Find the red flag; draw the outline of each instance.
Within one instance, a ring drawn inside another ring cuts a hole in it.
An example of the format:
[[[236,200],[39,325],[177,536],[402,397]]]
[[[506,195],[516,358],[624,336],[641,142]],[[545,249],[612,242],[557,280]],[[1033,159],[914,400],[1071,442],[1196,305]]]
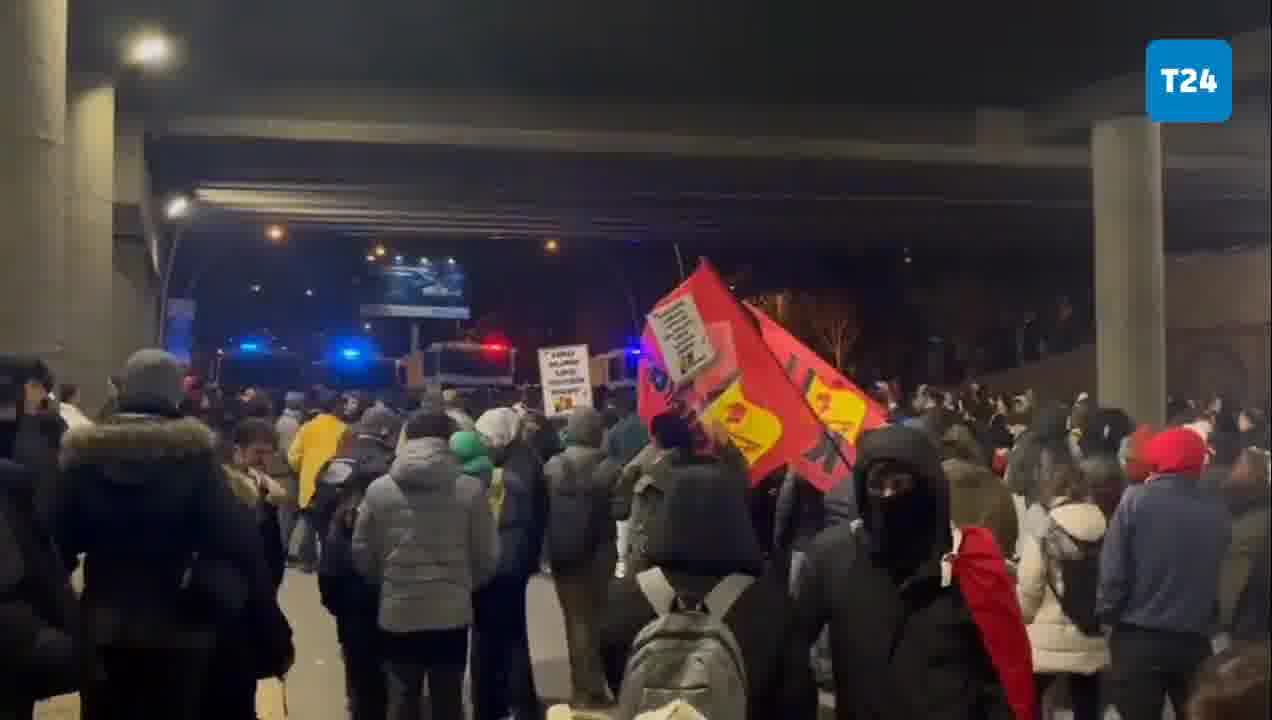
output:
[[[757,483],[780,466],[790,463],[814,485],[824,490],[834,485],[848,467],[840,451],[846,437],[826,430],[806,401],[800,385],[792,381],[765,340],[769,336],[780,339],[781,327],[745,309],[730,293],[711,266],[705,262],[686,281],[658,302],[651,313],[641,341],[646,353],[641,364],[638,390],[640,414],[646,423],[662,412],[676,411],[695,419],[713,418],[722,422],[749,463],[751,483]],[[840,418],[843,401],[841,386],[832,378],[819,380],[828,391],[828,417]],[[790,342],[782,346],[786,354],[816,357],[788,336]],[[766,321],[777,330],[761,333]],[[830,463],[827,452],[839,459]],[[869,403],[865,417],[872,417]],[[855,411],[843,417],[856,418]]]
[[[823,446],[814,455],[805,454],[791,460],[795,470],[821,487],[832,486],[845,476],[845,472],[855,457],[855,446],[860,433],[887,423],[886,411],[832,366],[796,339],[779,324],[754,307],[749,307],[758,322],[764,341],[823,425],[830,433],[823,440]]]

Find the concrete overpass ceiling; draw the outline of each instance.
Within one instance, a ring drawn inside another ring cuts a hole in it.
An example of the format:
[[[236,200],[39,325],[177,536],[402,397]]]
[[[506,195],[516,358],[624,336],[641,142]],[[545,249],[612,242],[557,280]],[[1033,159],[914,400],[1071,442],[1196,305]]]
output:
[[[1260,0],[1232,0],[1200,6],[1186,0],[1134,0],[1127,2],[1020,3],[1000,0],[978,3],[775,3],[764,0],[630,3],[620,4],[573,0],[529,4],[506,0],[485,3],[318,0],[81,0],[74,7],[72,43],[82,63],[110,57],[124,32],[142,22],[158,22],[184,43],[184,66],[158,83],[175,92],[206,93],[228,88],[328,87],[334,85],[463,92],[483,91],[664,101],[671,100],[816,103],[843,102],[948,108],[1033,105],[1139,65],[1146,40],[1161,36],[1225,36],[1268,24],[1268,4]]]
[[[414,236],[488,239],[560,237],[593,240],[705,239],[751,245],[790,241],[819,246],[956,245],[985,249],[1024,244],[1048,251],[1069,246],[1083,253],[1090,237],[1090,186],[1086,170],[1024,171],[1012,168],[855,164],[801,160],[704,160],[651,155],[546,153],[403,146],[222,141],[174,138],[155,142],[155,178],[164,188],[197,190],[201,204],[200,226],[258,225],[278,221],[339,237]],[[1174,170],[1168,179],[1168,236],[1174,250],[1267,238],[1267,199],[1239,182],[1217,182],[1213,173]]]

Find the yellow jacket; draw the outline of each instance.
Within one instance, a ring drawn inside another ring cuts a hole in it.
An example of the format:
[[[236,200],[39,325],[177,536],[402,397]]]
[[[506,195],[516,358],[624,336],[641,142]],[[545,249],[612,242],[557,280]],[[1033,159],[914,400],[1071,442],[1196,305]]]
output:
[[[336,454],[340,440],[346,429],[345,423],[332,415],[324,413],[307,422],[299,428],[288,452],[288,462],[293,471],[298,474],[299,482],[298,505],[302,508],[307,507],[315,492],[318,472]]]

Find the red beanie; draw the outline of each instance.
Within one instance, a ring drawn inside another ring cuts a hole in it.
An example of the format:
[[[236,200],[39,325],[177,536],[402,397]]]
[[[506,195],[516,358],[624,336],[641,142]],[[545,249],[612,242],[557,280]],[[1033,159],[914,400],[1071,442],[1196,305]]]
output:
[[[1199,475],[1204,465],[1207,454],[1206,443],[1197,432],[1187,428],[1177,427],[1163,431],[1149,439],[1144,449],[1144,459],[1155,474],[1170,474]]]

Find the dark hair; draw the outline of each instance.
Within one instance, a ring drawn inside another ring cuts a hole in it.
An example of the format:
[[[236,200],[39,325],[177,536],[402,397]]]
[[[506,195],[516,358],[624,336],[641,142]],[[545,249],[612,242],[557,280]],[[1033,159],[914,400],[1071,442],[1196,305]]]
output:
[[[674,449],[692,452],[695,443],[693,431],[687,420],[677,413],[673,412],[667,412],[655,416],[650,423],[650,432],[659,448],[666,450]]]
[[[72,383],[63,383],[59,386],[58,395],[59,401],[63,403],[70,403],[77,394],[79,389],[77,385]]]
[[[1087,478],[1079,468],[1068,451],[1054,447],[1044,446],[1041,450],[1040,459],[1046,458],[1051,462],[1040,465],[1050,472],[1040,472],[1039,483],[1039,497],[1043,504],[1049,506],[1052,501],[1059,497],[1064,497],[1074,501],[1086,501],[1091,499],[1091,488]]]
[[[263,391],[257,389],[253,398],[246,402],[241,404],[241,413],[244,418],[258,418],[263,419],[272,418],[274,414],[272,399]]]
[[[1211,460],[1213,464],[1224,466],[1234,465],[1240,456],[1242,449],[1242,439],[1238,433],[1230,431],[1221,431],[1216,429],[1210,433],[1207,439],[1209,447],[1213,454]]]
[[[422,438],[449,438],[454,429],[453,421],[445,414],[434,408],[416,411],[409,416],[405,424],[405,439],[412,440]]]
[[[1188,705],[1187,717],[1193,720],[1263,720],[1269,717],[1269,689],[1270,653],[1268,643],[1257,643],[1238,648],[1213,656],[1204,663],[1197,677],[1194,693]]]
[[[234,430],[233,437],[234,444],[239,447],[244,447],[254,444],[261,443],[268,444],[276,449],[278,440],[274,426],[265,419],[254,417],[249,417],[239,422]]]

